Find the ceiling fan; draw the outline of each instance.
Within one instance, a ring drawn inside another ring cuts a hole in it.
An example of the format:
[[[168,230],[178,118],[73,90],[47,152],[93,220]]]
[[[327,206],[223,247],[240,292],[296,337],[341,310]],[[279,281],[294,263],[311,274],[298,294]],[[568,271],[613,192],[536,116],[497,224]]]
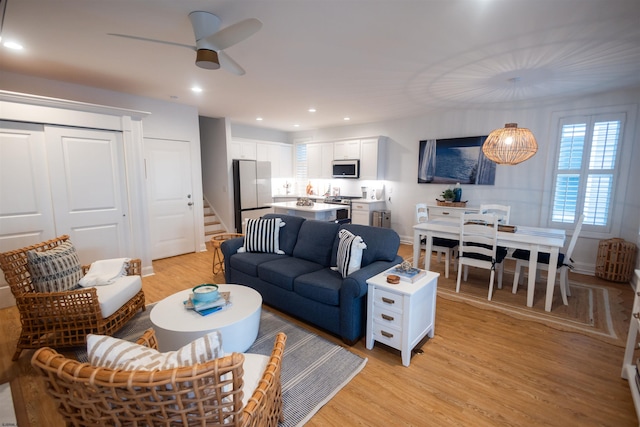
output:
[[[262,21],[252,18],[241,21],[220,30],[221,21],[218,16],[208,12],[200,11],[194,11],[189,14],[194,33],[196,45],[190,45],[124,34],[108,33],[108,35],[176,46],[183,47],[196,51],[196,64],[199,68],[214,70],[222,67],[228,71],[237,75],[245,75],[245,70],[227,54],[223,50],[246,39],[262,28]]]

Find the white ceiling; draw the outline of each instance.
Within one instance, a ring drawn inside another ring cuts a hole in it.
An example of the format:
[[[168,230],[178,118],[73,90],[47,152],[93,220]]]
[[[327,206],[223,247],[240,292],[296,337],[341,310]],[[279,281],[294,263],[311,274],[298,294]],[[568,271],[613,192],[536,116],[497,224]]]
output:
[[[563,98],[640,86],[640,0],[314,0],[8,0],[2,31],[3,42],[16,38],[26,47],[18,52],[0,48],[0,70],[20,73],[197,106],[200,116],[226,117],[235,122],[289,131],[343,125],[345,115],[351,118],[350,124],[420,115],[439,108],[512,108],[516,105],[547,105]],[[243,77],[220,70],[204,70],[194,66],[195,53],[184,48],[115,37],[106,33],[120,33],[187,44],[195,44],[188,14],[196,9],[213,12],[222,19],[222,28],[252,16],[263,22],[261,31],[225,51],[247,71]],[[195,84],[205,89],[198,95],[189,90]],[[317,113],[308,113],[308,107],[316,107]],[[256,123],[257,115],[265,119]]]

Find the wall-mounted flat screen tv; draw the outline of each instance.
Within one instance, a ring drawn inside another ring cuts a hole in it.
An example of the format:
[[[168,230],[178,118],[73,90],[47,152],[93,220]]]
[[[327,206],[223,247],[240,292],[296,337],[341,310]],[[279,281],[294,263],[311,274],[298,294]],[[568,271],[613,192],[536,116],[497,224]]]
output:
[[[494,185],[496,164],[484,155],[481,148],[487,136],[480,136],[424,140],[420,141],[418,165],[418,183],[453,184],[459,183],[463,184]]]

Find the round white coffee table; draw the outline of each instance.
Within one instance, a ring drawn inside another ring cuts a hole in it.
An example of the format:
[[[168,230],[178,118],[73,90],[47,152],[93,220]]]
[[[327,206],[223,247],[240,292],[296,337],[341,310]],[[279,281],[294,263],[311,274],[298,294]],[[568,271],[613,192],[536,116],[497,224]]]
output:
[[[184,301],[188,299],[192,289],[187,289],[176,293],[160,301],[152,308],[150,316],[158,341],[158,349],[163,352],[175,350],[212,331],[217,330],[221,332],[223,349],[225,353],[238,352],[245,352],[253,343],[257,337],[261,315],[262,297],[258,292],[249,287],[238,285],[219,284],[219,292],[230,292],[230,298],[231,306],[217,312],[203,316],[192,310],[187,310],[184,306]]]

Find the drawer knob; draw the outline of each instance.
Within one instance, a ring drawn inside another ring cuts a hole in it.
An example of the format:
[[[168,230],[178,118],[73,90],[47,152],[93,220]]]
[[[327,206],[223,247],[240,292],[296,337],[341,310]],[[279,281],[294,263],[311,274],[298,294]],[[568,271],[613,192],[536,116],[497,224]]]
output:
[[[384,314],[381,314],[382,319],[389,321],[393,321],[394,319],[394,317]]]
[[[385,303],[390,304],[394,304],[395,302],[395,300],[389,298],[383,297],[382,296],[382,301]]]
[[[393,338],[393,334],[390,333],[385,331],[381,331],[381,335],[383,335],[385,337],[389,338]]]

